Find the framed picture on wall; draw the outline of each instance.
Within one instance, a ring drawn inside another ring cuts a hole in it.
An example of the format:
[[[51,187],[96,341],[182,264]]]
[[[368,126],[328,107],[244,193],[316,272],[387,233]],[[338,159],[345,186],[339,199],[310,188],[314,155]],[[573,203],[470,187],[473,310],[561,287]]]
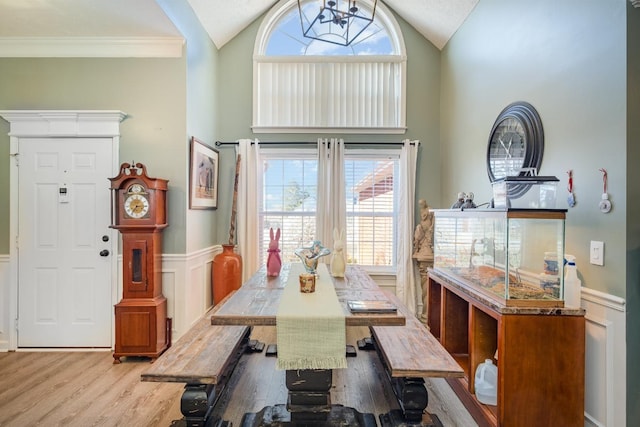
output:
[[[189,209],[216,209],[218,200],[219,153],[219,152],[195,137],[192,137],[190,147],[190,172]]]

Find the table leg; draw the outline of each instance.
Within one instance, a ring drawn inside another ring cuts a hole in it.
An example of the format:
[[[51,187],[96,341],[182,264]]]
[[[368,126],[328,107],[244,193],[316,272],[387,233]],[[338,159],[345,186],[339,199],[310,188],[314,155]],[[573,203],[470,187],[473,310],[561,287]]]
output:
[[[285,380],[288,391],[288,401],[286,405],[278,405],[267,407],[256,413],[249,413],[244,415],[241,427],[339,427],[343,426],[364,427],[378,427],[374,414],[361,413],[354,409],[331,403],[330,392],[332,381],[332,370],[286,370]]]
[[[306,422],[326,420],[327,416],[331,409],[331,403],[330,390],[332,382],[332,370],[328,369],[320,370],[286,370],[285,383],[288,390],[288,396],[287,409],[291,414],[291,422]]]

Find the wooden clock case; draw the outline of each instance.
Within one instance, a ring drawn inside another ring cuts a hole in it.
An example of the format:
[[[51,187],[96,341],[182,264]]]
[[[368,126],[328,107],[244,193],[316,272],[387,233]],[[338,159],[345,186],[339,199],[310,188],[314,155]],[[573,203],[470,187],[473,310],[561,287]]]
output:
[[[119,230],[122,236],[123,278],[123,298],[115,307],[115,321],[116,331],[114,356],[114,363],[120,363],[120,356],[146,356],[154,360],[170,345],[171,320],[167,318],[167,300],[162,294],[162,232],[168,225],[166,221],[166,204],[167,180],[148,176],[144,165],[140,163],[134,164],[122,163],[118,176],[110,178],[112,194],[112,228]],[[132,193],[133,189],[137,190],[134,194],[144,198],[148,204],[146,212],[138,217],[129,216],[125,202]]]

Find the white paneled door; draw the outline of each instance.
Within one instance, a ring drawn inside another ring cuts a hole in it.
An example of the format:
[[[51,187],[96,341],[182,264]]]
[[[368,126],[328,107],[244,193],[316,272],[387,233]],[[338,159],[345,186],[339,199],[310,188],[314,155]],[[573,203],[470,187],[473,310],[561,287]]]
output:
[[[109,176],[112,170],[112,138],[21,138],[19,150],[18,299],[18,347],[111,347],[112,302],[111,289],[112,278],[111,249]]]

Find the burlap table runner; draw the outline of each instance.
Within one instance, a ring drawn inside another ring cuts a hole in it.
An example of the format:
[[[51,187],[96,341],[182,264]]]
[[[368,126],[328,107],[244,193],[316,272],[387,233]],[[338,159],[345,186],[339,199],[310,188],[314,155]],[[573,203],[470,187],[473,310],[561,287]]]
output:
[[[293,263],[291,267],[287,283],[284,289],[276,317],[277,341],[278,355],[277,368],[283,370],[314,369],[331,369],[346,368],[347,364],[345,352],[346,340],[345,319],[343,309],[339,302],[330,276],[325,264],[320,264],[316,281],[316,289],[314,293],[301,293],[299,285],[299,275],[305,272],[302,263]]]

